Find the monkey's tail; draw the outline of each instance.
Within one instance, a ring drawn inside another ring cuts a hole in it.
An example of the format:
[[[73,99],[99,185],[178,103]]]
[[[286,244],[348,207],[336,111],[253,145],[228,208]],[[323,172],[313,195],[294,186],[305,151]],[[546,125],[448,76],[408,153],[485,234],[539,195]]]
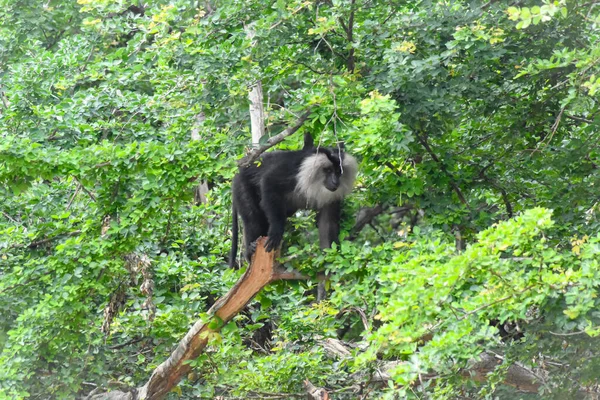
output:
[[[237,208],[232,204],[232,229],[231,246],[231,250],[229,258],[229,268],[236,268],[237,264],[236,262],[238,245],[238,215]]]

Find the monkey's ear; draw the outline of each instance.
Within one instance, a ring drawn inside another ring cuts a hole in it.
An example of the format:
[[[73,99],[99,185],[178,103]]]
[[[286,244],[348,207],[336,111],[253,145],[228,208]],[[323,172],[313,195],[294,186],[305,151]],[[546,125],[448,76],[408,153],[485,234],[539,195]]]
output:
[[[345,142],[343,141],[339,141],[338,144],[339,149],[343,151],[345,151]]]
[[[306,132],[304,136],[304,149],[309,149],[314,147],[314,141],[312,135],[308,132]]]

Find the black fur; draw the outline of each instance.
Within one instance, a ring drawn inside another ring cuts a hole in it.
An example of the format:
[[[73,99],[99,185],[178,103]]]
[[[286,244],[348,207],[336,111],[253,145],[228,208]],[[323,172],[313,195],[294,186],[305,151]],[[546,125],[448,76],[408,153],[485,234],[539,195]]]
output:
[[[321,248],[330,247],[332,243],[338,241],[340,220],[341,199],[330,200],[325,194],[327,203],[318,205],[298,193],[297,188],[301,166],[308,157],[317,154],[324,154],[332,164],[322,169],[318,179],[322,182],[314,182],[315,186],[322,185],[333,193],[339,186],[343,175],[342,164],[346,155],[339,149],[315,148],[312,137],[308,132],[305,136],[303,149],[296,151],[274,151],[263,154],[260,161],[246,168],[241,168],[233,179],[232,188],[233,203],[232,212],[233,223],[232,242],[229,264],[233,267],[236,263],[238,235],[238,213],[243,221],[245,257],[249,262],[255,249],[255,241],[262,236],[268,236],[266,251],[272,251],[279,248],[283,237],[286,220],[299,209],[317,208],[317,223],[319,230]],[[345,180],[354,179],[356,173],[355,160],[349,156],[354,164],[349,172],[353,177],[344,176]]]

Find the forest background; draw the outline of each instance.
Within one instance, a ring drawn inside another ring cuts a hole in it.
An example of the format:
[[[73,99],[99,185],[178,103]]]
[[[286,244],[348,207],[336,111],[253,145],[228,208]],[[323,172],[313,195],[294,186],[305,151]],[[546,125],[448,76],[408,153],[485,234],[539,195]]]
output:
[[[338,399],[377,398],[597,398],[600,384],[600,300],[599,171],[600,3],[592,0],[542,1],[251,0],[247,1],[0,0],[0,398],[76,398],[97,390],[125,389],[143,384],[189,329],[243,273],[226,267],[231,231],[231,181],[238,160],[250,146],[249,94],[261,85],[267,138],[293,125],[308,111],[309,118],[279,148],[297,149],[306,130],[327,146],[341,139],[361,163],[356,189],[344,205],[344,241],[329,251],[319,251],[311,213],[295,216],[286,235],[285,264],[311,277],[324,270],[330,274],[327,301],[315,302],[317,279],[269,284],[235,319],[210,338],[210,346],[168,398],[304,398],[306,379]],[[332,340],[347,350],[333,355],[325,344]]]

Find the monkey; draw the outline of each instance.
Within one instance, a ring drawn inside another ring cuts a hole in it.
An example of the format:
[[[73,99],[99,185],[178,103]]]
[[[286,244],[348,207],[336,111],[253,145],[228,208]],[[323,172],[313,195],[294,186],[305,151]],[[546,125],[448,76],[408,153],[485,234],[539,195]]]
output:
[[[317,222],[320,248],[330,248],[333,242],[339,243],[339,236],[342,200],[351,192],[358,170],[357,159],[344,151],[343,143],[338,149],[315,147],[312,134],[305,133],[303,149],[294,151],[274,151],[263,154],[259,162],[245,168],[241,167],[232,182],[232,243],[229,261],[230,267],[234,267],[236,262],[238,239],[238,213],[243,225],[244,256],[249,263],[256,247],[256,240],[263,235],[268,237],[265,248],[268,252],[278,249],[282,241],[286,219],[300,209],[312,209],[317,211]]]

